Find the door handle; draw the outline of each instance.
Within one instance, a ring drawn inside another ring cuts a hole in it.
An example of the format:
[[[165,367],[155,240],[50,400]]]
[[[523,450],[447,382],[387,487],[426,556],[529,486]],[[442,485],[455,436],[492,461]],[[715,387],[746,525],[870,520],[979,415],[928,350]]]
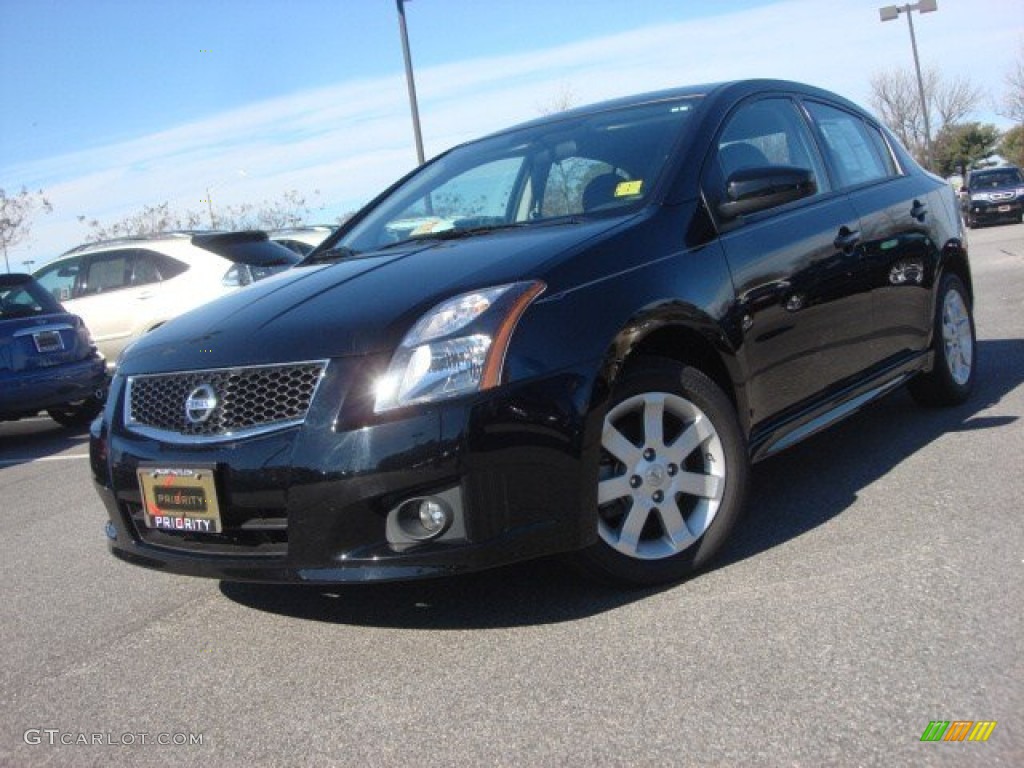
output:
[[[839,250],[849,253],[860,243],[861,237],[859,230],[851,230],[844,225],[840,230],[834,241],[834,246]]]
[[[913,206],[910,212],[911,217],[922,223],[927,212],[927,206],[923,204],[918,200],[914,200]]]

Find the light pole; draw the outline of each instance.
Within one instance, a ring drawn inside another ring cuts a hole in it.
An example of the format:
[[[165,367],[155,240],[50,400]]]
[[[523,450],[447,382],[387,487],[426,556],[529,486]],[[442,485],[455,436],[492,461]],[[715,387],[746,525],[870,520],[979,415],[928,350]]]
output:
[[[396,0],[403,51],[408,92],[411,110],[418,162],[421,166],[424,162],[424,153],[420,125],[417,101],[412,65],[405,18],[404,4],[407,0]]]
[[[880,18],[882,22],[896,19],[901,12],[906,14],[908,21],[918,88],[924,124],[925,138],[926,164],[931,164],[932,150],[929,117],[929,110],[925,94],[912,19],[912,11],[917,10],[920,14],[937,11],[937,0],[920,0],[916,3],[912,3],[901,6],[887,6],[879,9]]]

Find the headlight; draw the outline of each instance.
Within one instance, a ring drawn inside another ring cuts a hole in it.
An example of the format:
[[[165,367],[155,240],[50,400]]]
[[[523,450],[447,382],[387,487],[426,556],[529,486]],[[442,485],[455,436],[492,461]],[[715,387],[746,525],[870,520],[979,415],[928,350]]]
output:
[[[500,381],[501,368],[512,331],[525,309],[544,289],[544,283],[535,281],[509,284],[462,294],[439,304],[422,316],[406,335],[393,356],[386,375],[376,383],[375,413],[407,405],[434,401],[496,386]]]

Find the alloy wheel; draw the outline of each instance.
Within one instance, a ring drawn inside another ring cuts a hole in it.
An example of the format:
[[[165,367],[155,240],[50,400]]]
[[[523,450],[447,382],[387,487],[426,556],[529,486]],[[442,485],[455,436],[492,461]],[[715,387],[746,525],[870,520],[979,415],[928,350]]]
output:
[[[946,362],[951,376],[958,385],[963,386],[970,380],[973,355],[973,337],[969,315],[962,296],[955,290],[949,290],[944,297],[942,316],[942,330]]]
[[[721,439],[711,419],[693,403],[679,396],[661,392],[647,392],[626,399],[610,410],[605,419],[602,434],[602,461],[598,487],[599,535],[607,545],[627,557],[645,560],[668,558],[690,547],[709,529],[720,507],[726,486],[726,463]]]

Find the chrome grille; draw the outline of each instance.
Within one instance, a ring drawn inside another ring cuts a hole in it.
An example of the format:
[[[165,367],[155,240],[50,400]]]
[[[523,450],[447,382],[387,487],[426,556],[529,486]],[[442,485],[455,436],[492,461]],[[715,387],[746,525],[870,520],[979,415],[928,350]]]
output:
[[[239,437],[273,430],[300,423],[304,420],[326,366],[325,360],[292,364],[206,370],[128,377],[125,407],[125,425],[133,431],[166,439],[179,439],[200,441]]]

